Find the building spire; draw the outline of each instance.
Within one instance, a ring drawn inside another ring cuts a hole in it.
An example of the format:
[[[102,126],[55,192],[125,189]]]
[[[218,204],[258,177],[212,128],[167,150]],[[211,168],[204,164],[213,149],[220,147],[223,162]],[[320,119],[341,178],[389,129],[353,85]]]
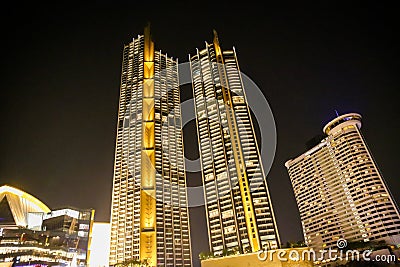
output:
[[[218,43],[219,45],[218,35],[217,31],[214,29],[213,29],[214,43]]]
[[[150,29],[150,22],[148,22],[148,23],[144,29],[144,61],[147,62],[152,62],[154,57],[154,43],[152,40]]]
[[[148,21],[144,29],[144,34],[150,35],[151,23],[149,22]]]
[[[221,51],[220,45],[217,32],[214,28],[213,30],[213,33],[214,37],[213,41],[217,57],[218,56],[220,56],[222,54]]]

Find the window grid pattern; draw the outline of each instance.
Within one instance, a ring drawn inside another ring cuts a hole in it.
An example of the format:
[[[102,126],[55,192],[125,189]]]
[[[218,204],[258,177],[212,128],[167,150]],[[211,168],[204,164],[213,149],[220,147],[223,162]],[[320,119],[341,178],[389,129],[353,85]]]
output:
[[[190,58],[197,127],[199,139],[199,147],[202,171],[210,245],[211,251],[216,254],[221,254],[224,249],[238,248],[244,252],[249,250],[249,234],[244,215],[245,211],[238,182],[238,176],[232,149],[231,134],[229,130],[227,117],[229,113],[223,98],[222,86],[230,89],[232,94],[233,108],[238,128],[238,135],[245,161],[242,165],[247,173],[248,180],[253,190],[246,192],[253,201],[256,223],[261,245],[273,248],[278,248],[279,239],[269,196],[262,169],[254,132],[236,58],[234,51],[223,51],[225,62],[225,77],[221,77],[218,68],[214,44],[207,44],[206,49],[199,51]]]
[[[297,158],[286,163],[294,191],[301,218],[304,236],[307,245],[316,249],[336,247],[336,243],[339,238],[344,238],[351,241],[385,240],[389,243],[393,243],[393,236],[400,240],[400,218],[398,210],[371,155],[360,131],[361,123],[358,117],[347,117],[348,119],[340,121],[331,128],[327,137],[318,145],[306,153]]]
[[[154,84],[155,158],[156,180],[156,208],[157,266],[191,266],[191,254],[189,220],[183,150],[183,144],[181,126],[180,94],[177,65],[177,61],[158,51],[154,52],[154,67],[155,71]],[[140,246],[140,204],[142,145],[143,74],[143,68],[144,36],[139,36],[129,44],[124,46],[123,55],[115,157],[111,214],[111,231],[110,264],[114,264],[133,259],[139,260]]]

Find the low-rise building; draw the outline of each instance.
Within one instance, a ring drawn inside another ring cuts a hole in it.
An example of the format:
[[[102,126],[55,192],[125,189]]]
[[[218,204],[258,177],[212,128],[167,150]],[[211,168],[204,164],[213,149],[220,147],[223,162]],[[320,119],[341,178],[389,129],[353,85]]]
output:
[[[87,266],[90,256],[90,252],[91,234],[94,216],[94,210],[90,209],[82,210],[74,208],[66,208],[51,210],[42,202],[31,195],[16,188],[5,185],[0,188],[0,262],[15,262],[14,266],[39,265],[51,266],[55,265],[62,266]]]

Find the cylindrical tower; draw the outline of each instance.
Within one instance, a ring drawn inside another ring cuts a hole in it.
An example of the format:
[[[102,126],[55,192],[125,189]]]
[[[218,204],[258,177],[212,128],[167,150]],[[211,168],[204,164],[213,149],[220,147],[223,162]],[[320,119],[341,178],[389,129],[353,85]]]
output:
[[[340,116],[327,123],[323,130],[327,136],[317,145],[293,160],[289,160],[286,164],[294,191],[301,218],[305,240],[308,245],[316,249],[336,247],[336,243],[339,238],[344,238],[350,241],[362,241],[383,240],[391,244],[400,244],[400,218],[399,211],[385,183],[360,131],[361,125],[361,115],[356,113],[349,113]]]

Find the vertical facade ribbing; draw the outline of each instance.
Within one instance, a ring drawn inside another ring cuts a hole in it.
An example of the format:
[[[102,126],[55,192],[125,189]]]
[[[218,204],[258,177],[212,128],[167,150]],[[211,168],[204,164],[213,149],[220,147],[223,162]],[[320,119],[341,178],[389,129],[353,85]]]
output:
[[[274,248],[279,247],[279,238],[274,216],[258,148],[242,81],[235,50],[221,51],[216,35],[213,44],[206,44],[206,48],[190,57],[192,80],[202,173],[210,247],[211,251],[216,254],[220,254],[225,250],[232,250],[237,249],[244,252],[257,251],[263,247]]]
[[[154,51],[154,47],[146,35],[141,36],[124,46],[121,81],[115,156],[111,216],[111,234],[110,265],[129,260],[147,260],[151,266],[191,266],[191,255],[189,221],[181,125],[180,95],[177,61],[158,51]]]

